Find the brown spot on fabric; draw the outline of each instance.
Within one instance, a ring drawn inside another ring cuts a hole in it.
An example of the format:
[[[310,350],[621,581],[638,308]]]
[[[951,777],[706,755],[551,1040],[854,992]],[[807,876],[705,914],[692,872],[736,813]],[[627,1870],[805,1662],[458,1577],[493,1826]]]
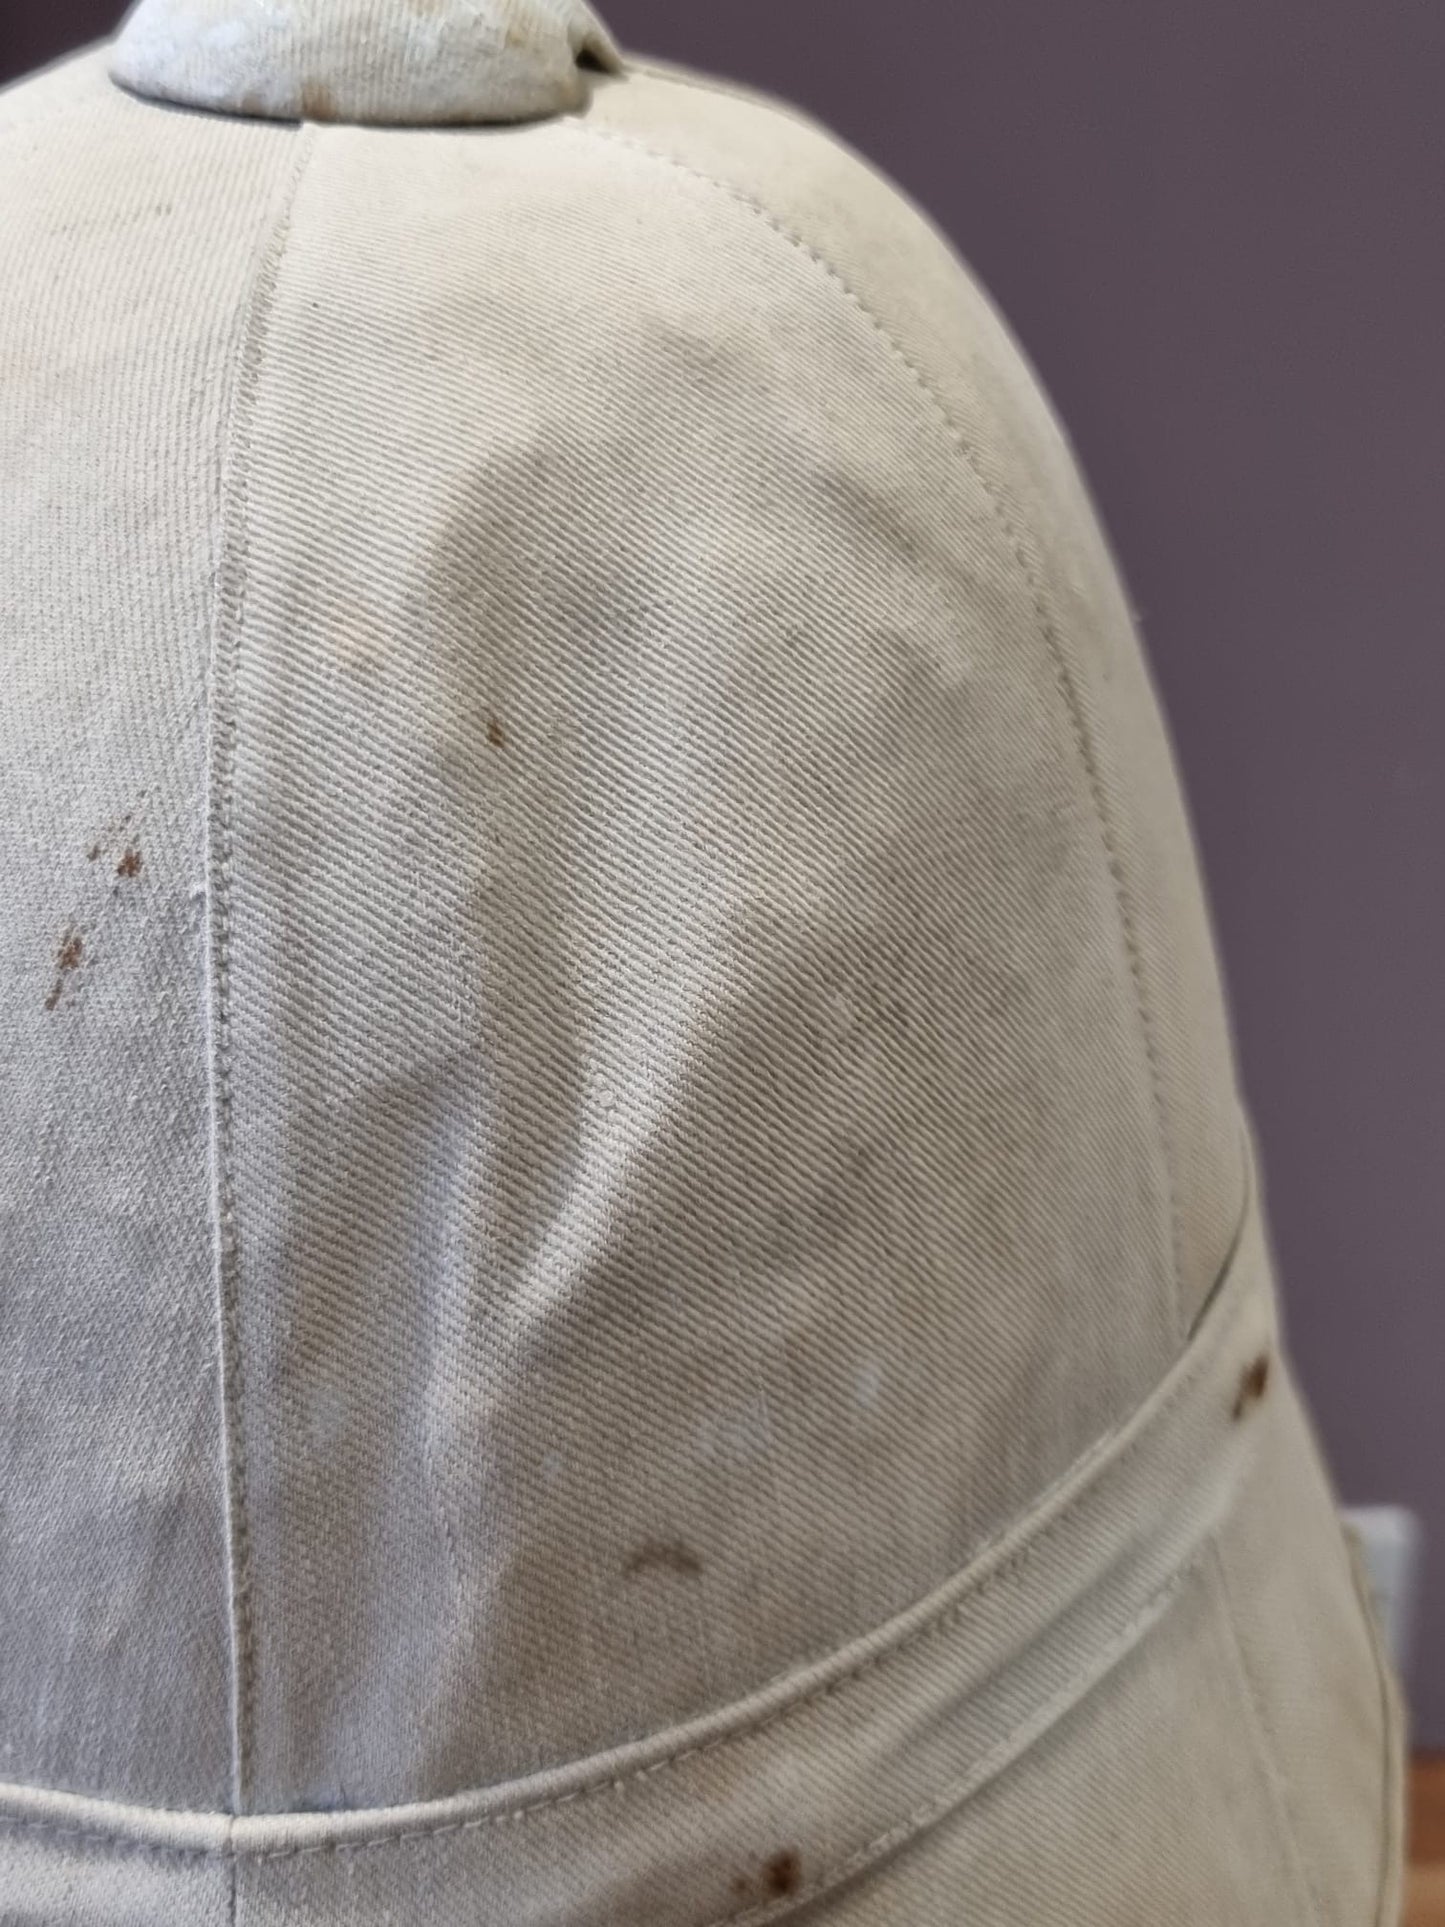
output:
[[[121,877],[132,878],[139,874],[142,867],[142,858],[138,846],[132,845],[125,850],[116,867],[116,874]]]
[[[696,1552],[681,1541],[647,1541],[634,1550],[625,1561],[623,1569],[626,1576],[634,1577],[651,1570],[667,1571],[682,1577],[698,1577],[703,1569],[703,1562]]]
[[[45,1001],[45,1009],[50,1012],[56,1008],[63,992],[67,975],[79,966],[83,953],[83,938],[77,933],[68,930],[61,942],[56,959],[57,975]]]
[[[734,1876],[731,1882],[731,1891],[737,1899],[744,1900],[750,1897],[752,1891],[751,1884],[747,1876],[741,1873]]]
[[[1269,1353],[1262,1353],[1246,1367],[1241,1376],[1233,1410],[1233,1418],[1237,1421],[1241,1419],[1249,1408],[1264,1397],[1268,1387],[1271,1365]]]
[[[88,860],[95,861],[104,853],[107,844],[120,837],[132,821],[134,812],[129,809],[121,816],[112,820],[106,824],[95,841],[87,851]]]
[[[506,740],[505,730],[499,720],[494,716],[488,719],[486,728],[487,740],[492,747],[500,749],[505,746]]]
[[[802,1871],[800,1856],[796,1849],[788,1848],[775,1853],[763,1866],[763,1879],[767,1892],[774,1896],[786,1896],[796,1893],[801,1883]]]
[[[335,118],[335,102],[330,90],[323,83],[309,82],[303,85],[301,95],[301,114],[303,119],[314,121],[327,121]]]

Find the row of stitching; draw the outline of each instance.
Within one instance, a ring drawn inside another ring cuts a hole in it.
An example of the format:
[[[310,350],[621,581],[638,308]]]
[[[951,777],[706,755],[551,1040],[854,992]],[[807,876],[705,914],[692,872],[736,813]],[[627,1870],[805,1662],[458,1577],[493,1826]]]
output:
[[[1064,1530],[1104,1475],[1121,1473],[1155,1437],[1181,1399],[1204,1377],[1229,1335],[1232,1325],[1223,1303],[1216,1301],[1217,1315],[1201,1333],[1173,1382],[1166,1385],[1151,1412],[1141,1408],[1099,1441],[1043,1493],[1029,1517],[1041,1521],[1032,1530],[1024,1519],[979,1548],[966,1571],[956,1576],[935,1613],[851,1667],[760,1717],[631,1769],[584,1782],[568,1791],[488,1813],[430,1823],[400,1821],[375,1834],[276,1848],[250,1848],[242,1842],[214,1848],[185,1848],[162,1842],[138,1842],[125,1832],[69,1828],[61,1820],[0,1815],[0,1824],[38,1828],[185,1857],[238,1857],[269,1860],[364,1850],[520,1822],[537,1813],[553,1811],[602,1794],[619,1792],[702,1756],[757,1740],[944,1634],[997,1585],[1022,1570]],[[1081,1478],[1084,1482],[1063,1509],[1048,1516],[1060,1493]],[[1020,1543],[1001,1559],[995,1557],[1009,1538],[1021,1533]],[[1132,1426],[1138,1429],[1119,1446]]]
[[[580,119],[572,123],[578,133],[625,146],[723,194],[746,209],[817,266],[848,299],[911,378],[984,491],[1028,589],[1089,789],[1111,885],[1133,991],[1159,1141],[1166,1197],[1172,1273],[1171,1286],[1175,1330],[1182,1330],[1184,1321],[1181,1254],[1173,1153],[1159,1056],[1136,919],[1092,739],[1075,682],[1039,580],[1005,506],[984,471],[977,455],[934,385],[897,338],[832,261],[746,190],[622,131]]]
[[[240,644],[246,616],[249,420],[258,386],[264,337],[297,194],[313,138],[303,129],[280,210],[260,256],[245,321],[230,427],[231,470],[222,523],[231,551],[223,557],[211,686],[212,767],[207,859],[211,900],[212,1060],[217,1315],[220,1335],[221,1423],[226,1465],[232,1633],[232,1803],[236,1813],[245,1810],[252,1740],[254,1659],[250,1599],[251,1580],[242,1410],[242,1372],[232,1145],[230,969],[233,793],[236,726],[234,696]]]
[[[1212,1569],[1221,1620],[1247,1714],[1259,1770],[1268,1796],[1275,1806],[1292,1884],[1302,1920],[1318,1925],[1323,1918],[1301,1846],[1280,1751],[1241,1641],[1223,1557],[1217,1545],[1212,1550]]]
[[[786,1898],[714,1917],[706,1927],[757,1927],[835,1889],[930,1830],[980,1790],[1026,1748],[1041,1739],[1062,1716],[1098,1685],[1161,1618],[1200,1562],[1200,1550],[1160,1585],[1110,1641],[1055,1694],[1019,1721],[988,1748],[967,1773],[931,1795],[928,1800]],[[0,1825],[45,1831],[49,1837],[172,1859],[237,1863],[248,1858],[260,1862],[319,1852],[319,1848],[266,1852],[249,1856],[232,1845],[213,1848],[169,1848],[157,1843],[119,1839],[100,1831],[58,1827],[43,1821],[0,1815]],[[330,1843],[333,1851],[358,1851],[400,1839],[434,1838],[485,1823],[474,1821],[436,1828],[423,1836],[415,1832],[353,1842]],[[487,1818],[492,1821],[520,1817],[534,1808]],[[554,1804],[565,1804],[579,1795],[573,1794]]]
[[[1156,1590],[1093,1659],[1041,1706],[1022,1719],[981,1756],[967,1773],[944,1787],[908,1815],[787,1898],[716,1918],[706,1927],[758,1927],[846,1883],[931,1830],[982,1789],[1020,1754],[1044,1736],[1056,1722],[1105,1678],[1162,1617],[1199,1565],[1205,1549],[1201,1548]]]
[[[544,1798],[521,1806],[423,1829],[403,1830],[359,1839],[261,1851],[256,1857],[269,1860],[385,1846],[396,1840],[476,1830],[518,1822],[537,1812],[556,1810],[600,1794],[622,1792],[646,1780],[677,1769],[688,1762],[736,1745],[754,1742],[856,1684],[894,1660],[951,1630],[961,1616],[996,1584],[1026,1567],[1034,1548],[1027,1544],[986,1574],[976,1588],[908,1638],[871,1656],[854,1668],[761,1719],[610,1778],[589,1782],[562,1795]]]
[[[1083,1700],[1160,1621],[1203,1558],[1201,1549],[1154,1591],[1114,1638],[1052,1696],[1008,1730],[962,1776],[936,1791],[925,1802],[786,1898],[713,1917],[706,1927],[759,1927],[840,1887],[940,1824],[1050,1730],[1069,1709]],[[0,1825],[46,1831],[51,1837],[178,1860],[200,1861],[281,1860],[292,1857],[291,1850],[248,1856],[231,1846],[212,1848],[169,1848],[141,1840],[123,1840],[77,1827],[48,1827],[45,1822],[0,1818]],[[352,1840],[333,1844],[334,1852],[360,1852],[390,1840]],[[460,1831],[459,1827],[439,1827],[428,1838]],[[413,1833],[388,1838],[419,1838]],[[319,1848],[303,1848],[308,1855]]]
[[[425,1837],[503,1825],[604,1793],[619,1792],[697,1758],[759,1739],[946,1633],[999,1584],[1023,1570],[1071,1522],[1076,1506],[1094,1491],[1102,1472],[1117,1473],[1131,1463],[1202,1375],[1227,1334],[1227,1321],[1222,1318],[1191,1364],[1169,1389],[1146,1425],[1112,1457],[1108,1452],[1134,1421],[1129,1419],[1083,1456],[1085,1461],[1104,1461],[1071,1503],[970,1584],[966,1572],[958,1582],[961,1587],[932,1617],[851,1668],[752,1723],[743,1725],[621,1774],[586,1783],[564,1794],[429,1828],[405,1829],[361,1839],[262,1851],[256,1858],[271,1859],[385,1846],[398,1839]],[[1034,1510],[1043,1514],[1081,1469],[1078,1462],[1049,1487]],[[971,1564],[971,1569],[992,1557],[1012,1533],[1005,1531],[979,1550]],[[1161,1591],[1187,1572],[1198,1555],[1192,1554]]]

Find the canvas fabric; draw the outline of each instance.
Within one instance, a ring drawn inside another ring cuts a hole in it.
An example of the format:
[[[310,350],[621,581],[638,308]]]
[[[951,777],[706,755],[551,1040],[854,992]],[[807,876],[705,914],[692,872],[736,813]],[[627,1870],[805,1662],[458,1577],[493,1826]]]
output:
[[[838,140],[789,107],[657,62],[591,75],[580,108],[508,127],[301,125],[188,111],[123,92],[98,47],[0,96],[0,891],[0,1920],[704,1927],[807,1913],[837,1927],[1021,1927],[1046,1920],[1385,1927],[1398,1913],[1401,1714],[1279,1331],[1264,1197],[1187,816],[1132,610],[1078,463],[1036,373],[979,282],[919,208]]]

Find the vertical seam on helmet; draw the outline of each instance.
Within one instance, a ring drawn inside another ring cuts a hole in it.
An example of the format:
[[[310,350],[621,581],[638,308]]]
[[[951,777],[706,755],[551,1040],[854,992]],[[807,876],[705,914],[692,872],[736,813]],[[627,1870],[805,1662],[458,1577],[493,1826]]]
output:
[[[214,1260],[220,1358],[220,1400],[226,1522],[231,1661],[232,1811],[245,1812],[251,1773],[254,1674],[250,1547],[247,1520],[238,1275],[232,1142],[230,967],[233,784],[236,734],[234,693],[247,594],[246,530],[250,416],[258,386],[264,337],[296,197],[314,139],[314,130],[303,128],[281,205],[260,254],[247,302],[225,440],[227,473],[222,495],[222,555],[213,641],[209,701],[210,740],[206,832],[210,1098]]]
[[[832,261],[746,190],[628,134],[587,120],[573,119],[566,123],[580,134],[630,148],[724,194],[758,218],[826,274],[860,314],[913,381],[982,488],[1027,587],[1086,781],[1113,891],[1116,913],[1130,977],[1154,1114],[1164,1184],[1170,1248],[1173,1342],[1179,1341],[1184,1327],[1182,1268],[1173,1152],[1152,1008],[1146,983],[1136,916],[1102,782],[1096,752],[1075,679],[1049,610],[1042,586],[1004,504],[985,474],[975,449],[953,419],[937,388],[893,333]]]

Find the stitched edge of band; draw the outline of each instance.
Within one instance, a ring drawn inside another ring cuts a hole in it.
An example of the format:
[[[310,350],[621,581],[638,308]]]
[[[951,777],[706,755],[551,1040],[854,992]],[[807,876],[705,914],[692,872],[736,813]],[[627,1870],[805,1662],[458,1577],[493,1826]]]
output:
[[[1254,1209],[1253,1192],[1207,1318],[1168,1374],[1124,1422],[1087,1449],[1020,1519],[981,1548],[970,1562],[922,1600],[873,1631],[725,1708],[633,1743],[530,1776],[425,1802],[335,1813],[262,1813],[246,1816],[138,1807],[47,1789],[0,1785],[0,1825],[41,1828],[55,1833],[190,1857],[242,1856],[261,1859],[372,1846],[519,1821],[648,1779],[703,1754],[745,1742],[842,1693],[952,1628],[994,1585],[1014,1576],[1044,1551],[1106,1475],[1117,1474],[1167,1426],[1177,1404],[1210,1373],[1235,1333],[1238,1316],[1262,1286],[1254,1267],[1237,1261]]]

